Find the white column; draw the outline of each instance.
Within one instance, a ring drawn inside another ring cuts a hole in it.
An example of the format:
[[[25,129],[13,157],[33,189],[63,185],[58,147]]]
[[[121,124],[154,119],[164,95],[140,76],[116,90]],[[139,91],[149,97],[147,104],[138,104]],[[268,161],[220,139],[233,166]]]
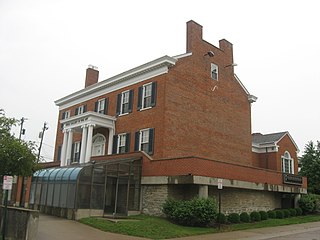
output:
[[[113,140],[114,130],[113,128],[109,128],[109,132],[108,147],[108,153],[106,154],[110,155],[112,154],[113,144]]]
[[[65,129],[64,131],[63,129],[63,134],[64,134],[62,147],[61,151],[60,162],[60,166],[65,166],[66,164],[66,151],[68,138],[68,134]]]
[[[87,127],[88,126],[84,125],[82,127],[82,138],[81,143],[80,160],[80,164],[86,163],[85,162],[86,147],[87,143]]]
[[[69,129],[68,132],[68,141],[66,153],[66,165],[70,164],[71,162],[72,147],[73,139],[73,133],[72,129]]]
[[[93,129],[94,125],[93,124],[89,124],[91,125],[88,125],[88,132],[87,139],[86,148],[85,161],[86,163],[90,161],[92,149],[92,139]]]

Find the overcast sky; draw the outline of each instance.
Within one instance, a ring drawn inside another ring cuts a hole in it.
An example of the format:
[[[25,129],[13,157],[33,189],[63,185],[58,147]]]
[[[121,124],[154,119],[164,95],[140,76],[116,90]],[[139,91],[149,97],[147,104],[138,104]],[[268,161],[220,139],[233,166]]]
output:
[[[320,140],[320,90],[320,32],[320,2],[316,0],[264,1],[213,1],[190,0],[178,1],[169,0],[153,1],[53,0],[0,0],[0,108],[4,109],[7,116],[18,118],[24,117],[29,119],[25,123],[26,134],[23,139],[39,142],[38,134],[46,120],[49,127],[45,134],[42,154],[48,161],[53,160],[53,154],[58,114],[54,101],[84,87],[85,70],[89,64],[97,66],[100,72],[100,81],[164,55],[174,56],[186,52],[186,22],[192,19],[202,25],[204,39],[217,46],[219,40],[224,38],[233,43],[234,51],[235,71],[250,93],[258,97],[258,101],[252,105],[252,132],[270,133],[288,130],[302,152],[306,143],[311,140]]]

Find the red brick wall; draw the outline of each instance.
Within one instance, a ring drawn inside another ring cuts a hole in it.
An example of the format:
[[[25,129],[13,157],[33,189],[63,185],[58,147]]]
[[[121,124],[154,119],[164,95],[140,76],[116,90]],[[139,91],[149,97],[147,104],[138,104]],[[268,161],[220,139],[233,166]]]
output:
[[[282,158],[280,158],[284,155],[285,151],[288,151],[290,154],[291,158],[295,159],[294,160],[294,173],[297,174],[298,172],[298,164],[297,149],[292,141],[288,135],[285,135],[285,137],[281,139],[279,143],[278,142],[279,148],[277,155],[277,169],[278,171],[282,171],[282,165],[281,167],[282,162]]]
[[[257,153],[253,152],[252,155],[253,166],[261,168],[263,168],[277,171],[281,171],[278,168],[278,163],[277,154],[276,152],[262,153]]]
[[[220,49],[199,38],[196,34],[202,33],[194,22],[190,22],[196,29],[193,31],[189,25],[188,28],[191,33],[188,50],[192,50],[192,55],[179,60],[175,66],[171,68],[166,82],[165,115],[165,133],[164,137],[165,141],[163,146],[164,152],[164,157],[198,156],[230,162],[252,165],[251,157],[251,113],[250,106],[246,94],[234,77],[233,67],[224,67],[233,63],[232,50],[232,45],[224,40],[220,41]],[[211,62],[219,66],[218,77],[218,81],[211,80]],[[214,52],[214,57],[204,56],[208,51]]]
[[[119,117],[116,122],[116,133],[131,132],[131,152],[134,148],[134,131],[145,128],[155,128],[154,158],[189,156],[191,155],[230,162],[252,165],[251,156],[251,110],[246,94],[234,77],[233,66],[225,67],[233,63],[232,45],[225,40],[221,40],[218,48],[203,40],[202,39],[202,27],[191,20],[188,24],[188,51],[192,51],[192,56],[179,59],[176,65],[170,69],[168,74],[162,75],[138,84],[124,88],[118,91],[90,100],[86,102],[88,111],[93,111],[95,102],[100,98],[109,97],[109,104],[108,115],[115,116],[116,110],[117,93],[134,88],[133,112],[128,115]],[[154,108],[142,111],[137,111],[138,87],[150,81],[157,81],[157,102]],[[219,66],[217,81],[211,79],[211,62]],[[57,146],[62,145],[63,138],[59,122],[57,131],[56,150],[57,156]],[[81,141],[81,134],[74,134],[74,141]],[[203,56],[209,51],[215,52],[213,57]],[[73,117],[76,105],[70,108]]]

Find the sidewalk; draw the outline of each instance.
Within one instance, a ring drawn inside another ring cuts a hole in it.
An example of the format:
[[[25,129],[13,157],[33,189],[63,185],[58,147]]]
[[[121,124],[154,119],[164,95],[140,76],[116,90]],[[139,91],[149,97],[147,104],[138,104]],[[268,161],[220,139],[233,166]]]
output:
[[[239,231],[201,235],[188,237],[176,238],[174,239],[176,240],[245,240],[281,239],[305,239],[320,240],[320,222],[313,222],[302,224],[265,228],[251,229]],[[52,216],[40,214],[38,232],[37,240],[60,240],[64,239],[73,240],[86,240],[90,239],[105,240],[146,240],[142,238],[124,235],[106,232],[96,229],[78,222]],[[307,234],[308,238],[305,237]]]
[[[116,234],[102,231],[80,223],[75,221],[65,219],[47,215],[40,214],[39,220],[37,240],[61,240],[65,239],[72,240],[88,240],[92,239],[103,240],[139,240],[146,239],[124,235]]]

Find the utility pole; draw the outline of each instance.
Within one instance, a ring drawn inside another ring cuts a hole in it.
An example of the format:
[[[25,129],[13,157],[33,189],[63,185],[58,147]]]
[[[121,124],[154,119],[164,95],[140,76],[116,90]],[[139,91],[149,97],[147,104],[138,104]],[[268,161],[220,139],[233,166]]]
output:
[[[23,125],[25,120],[27,120],[27,118],[22,117],[20,121],[20,129],[19,138],[19,142],[21,139],[21,135],[24,135],[25,133],[25,129],[23,129]]]
[[[43,141],[45,131],[48,130],[47,124],[45,121],[42,129],[42,132],[40,132],[39,137],[40,138],[41,138],[39,149],[37,161],[38,163],[40,159],[40,154]]]
[[[20,207],[24,207],[23,199],[24,199],[23,197],[25,193],[24,190],[24,176],[20,176],[19,178],[21,178],[21,187],[19,203]],[[20,126],[19,141],[21,141],[21,135],[24,135],[25,133],[25,128],[24,130],[23,125],[25,121],[26,120],[28,119],[23,117],[22,117],[20,121]]]

